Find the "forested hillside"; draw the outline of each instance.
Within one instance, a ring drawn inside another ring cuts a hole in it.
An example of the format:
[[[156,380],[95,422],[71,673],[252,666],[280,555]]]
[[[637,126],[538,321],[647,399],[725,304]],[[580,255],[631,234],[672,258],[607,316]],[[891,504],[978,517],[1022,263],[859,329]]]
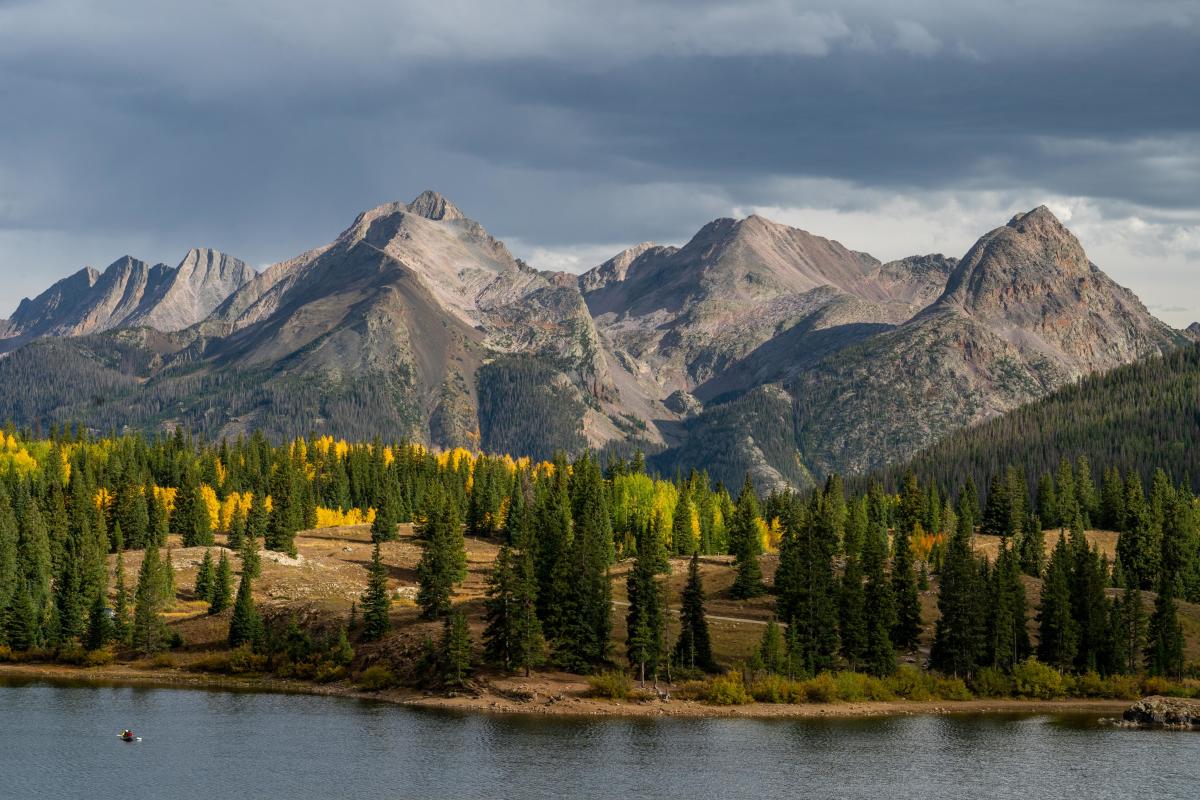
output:
[[[402,684],[446,689],[543,667],[597,677],[597,691],[610,691],[626,669],[640,680],[695,680],[686,690],[711,702],[791,702],[798,697],[850,697],[852,692],[911,697],[1077,692],[1121,696],[1137,691],[1142,675],[1180,677],[1194,670],[1200,591],[1200,535],[1195,497],[1158,470],[1149,487],[1112,467],[1065,462],[1031,496],[1017,469],[1007,470],[982,499],[970,479],[939,485],[908,474],[894,495],[878,483],[848,494],[836,475],[815,492],[757,494],[748,480],[735,495],[696,471],[668,481],[646,474],[642,459],[528,461],[461,450],[433,451],[415,443],[353,443],[319,436],[274,447],[261,435],[207,444],[182,434],[99,439],[57,427],[46,440],[9,428],[0,441],[0,661],[132,662],[201,646],[185,663],[198,670],[247,671],[377,687]],[[758,641],[711,630],[717,620],[763,626]],[[183,554],[189,584],[180,588],[178,552]],[[1117,530],[1115,541],[1088,529],[1100,525]]]
[[[1174,480],[1187,482],[1194,490],[1200,477],[1200,345],[1188,345],[1164,356],[1154,357],[1105,373],[1088,376],[1044,398],[980,424],[955,432],[911,460],[911,468],[924,479],[949,487],[969,477],[982,489],[1011,465],[1021,468],[1032,487],[1044,473],[1056,471],[1063,458],[1073,462],[1083,456],[1093,464],[1116,468],[1124,473],[1135,472],[1148,484],[1156,470],[1163,470]],[[903,464],[881,472],[885,484],[896,486],[907,467]]]

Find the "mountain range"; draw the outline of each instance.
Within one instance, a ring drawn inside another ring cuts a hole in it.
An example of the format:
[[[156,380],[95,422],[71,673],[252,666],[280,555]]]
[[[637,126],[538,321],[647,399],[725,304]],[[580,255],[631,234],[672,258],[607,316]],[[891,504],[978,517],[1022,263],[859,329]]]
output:
[[[966,425],[998,415],[1080,378],[1176,348],[1196,335],[1171,329],[1089,261],[1079,241],[1043,206],[985,234],[960,260],[933,253],[885,263],[831,240],[756,216],[710,221],[681,248],[640,243],[581,275],[534,269],[438,193],[427,190],[410,203],[389,203],[364,212],[332,242],[257,273],[241,261],[213,250],[191,250],[176,269],[123,257],[101,273],[89,268],[64,278],[0,324],[0,417],[37,425],[77,421],[98,429],[161,429],[181,424],[207,436],[233,436],[259,428],[275,439],[321,432],[356,438],[397,438],[545,457],[557,449],[648,450],[660,469],[703,467],[728,483],[749,472],[761,486],[805,486],[831,471],[862,471],[906,457]]]

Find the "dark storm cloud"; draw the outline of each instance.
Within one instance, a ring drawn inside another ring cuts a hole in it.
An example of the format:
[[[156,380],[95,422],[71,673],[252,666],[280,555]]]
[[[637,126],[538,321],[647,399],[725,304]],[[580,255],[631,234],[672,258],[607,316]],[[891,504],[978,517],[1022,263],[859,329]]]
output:
[[[0,2],[0,270],[42,271],[41,285],[85,262],[105,264],[126,249],[92,252],[97,246],[158,248],[142,257],[171,260],[192,244],[214,244],[261,265],[327,240],[363,207],[437,187],[496,232],[534,248],[684,238],[707,219],[745,205],[815,205],[821,198],[795,196],[797,179],[823,179],[915,196],[932,192],[990,192],[1028,188],[1166,216],[1200,210],[1199,15],[1196,2],[910,3],[687,2],[354,3],[346,5],[275,2],[209,6],[139,2]],[[843,207],[875,203],[871,193],[837,200]]]

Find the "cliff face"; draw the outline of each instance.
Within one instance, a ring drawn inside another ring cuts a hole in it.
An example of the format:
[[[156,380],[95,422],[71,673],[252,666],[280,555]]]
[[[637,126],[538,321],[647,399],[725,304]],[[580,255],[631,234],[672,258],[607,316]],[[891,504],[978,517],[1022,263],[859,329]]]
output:
[[[0,346],[7,350],[33,339],[44,336],[79,336],[118,328],[145,325],[163,331],[182,330],[203,320],[234,291],[252,278],[253,270],[241,261],[214,250],[193,248],[174,269],[163,264],[152,265],[126,255],[110,265],[101,273],[89,267],[59,281],[35,298],[22,300],[12,317],[3,324]]]

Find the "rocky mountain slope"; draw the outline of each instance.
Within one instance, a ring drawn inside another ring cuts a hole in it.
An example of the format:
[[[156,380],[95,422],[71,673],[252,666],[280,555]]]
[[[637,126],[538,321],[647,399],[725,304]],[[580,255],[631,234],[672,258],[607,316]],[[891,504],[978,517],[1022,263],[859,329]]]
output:
[[[832,470],[862,470],[902,457],[967,424],[993,416],[1073,380],[1177,346],[1184,337],[1153,318],[1135,297],[1091,265],[1077,240],[1043,207],[985,235],[961,260],[931,254],[885,263],[830,240],[755,216],[710,222],[682,247],[638,244],[580,276],[532,269],[443,196],[427,191],[409,203],[389,203],[362,213],[333,242],[255,273],[236,260],[211,251],[192,251],[176,269],[123,259],[101,273],[83,270],[22,305],[2,329],[9,352],[0,366],[0,415],[25,423],[80,420],[97,428],[158,428],[182,423],[213,437],[261,428],[274,437],[330,432],[361,438],[382,436],[545,456],[560,448],[650,449],[662,469],[702,467],[733,483],[747,470],[762,484],[803,486]]]
[[[203,320],[233,292],[251,279],[255,272],[240,260],[211,249],[192,249],[175,269],[163,264],[149,265],[130,256],[122,257],[101,272],[89,267],[57,282],[35,298],[22,300],[11,318],[0,323],[0,349],[9,350],[35,338],[46,336],[79,336],[121,327],[150,326],[162,331],[182,330]]]

